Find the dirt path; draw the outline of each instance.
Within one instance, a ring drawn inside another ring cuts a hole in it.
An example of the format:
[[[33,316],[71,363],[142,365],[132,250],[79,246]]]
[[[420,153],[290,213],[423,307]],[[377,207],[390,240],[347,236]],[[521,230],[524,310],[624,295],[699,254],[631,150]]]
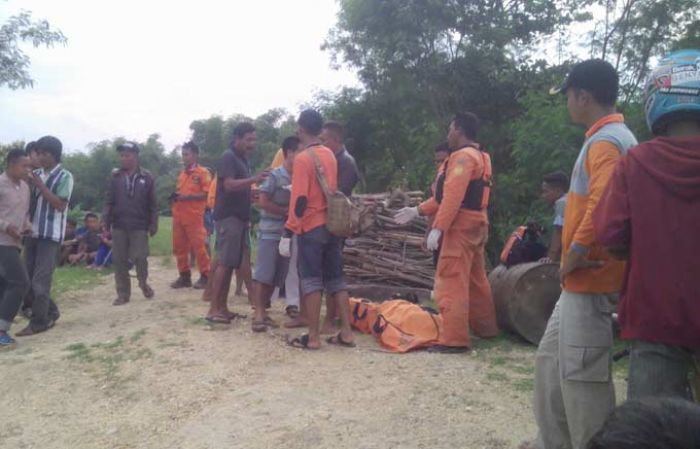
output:
[[[248,321],[239,322],[226,329],[212,329],[201,320],[205,307],[196,291],[172,291],[166,287],[174,273],[153,261],[152,280],[157,299],[146,301],[138,293],[126,307],[112,307],[113,281],[108,276],[100,287],[67,295],[61,300],[62,317],[53,331],[21,340],[17,349],[0,353],[0,448],[247,448],[332,448],[336,449],[443,448],[509,448],[534,434],[530,408],[533,348],[506,340],[478,344],[476,352],[468,355],[384,354],[370,337],[360,336],[358,349],[328,348],[314,354],[290,349],[283,343],[284,330],[253,336]],[[243,298],[235,298],[233,309],[247,313]],[[273,316],[282,321],[282,304],[275,303]]]

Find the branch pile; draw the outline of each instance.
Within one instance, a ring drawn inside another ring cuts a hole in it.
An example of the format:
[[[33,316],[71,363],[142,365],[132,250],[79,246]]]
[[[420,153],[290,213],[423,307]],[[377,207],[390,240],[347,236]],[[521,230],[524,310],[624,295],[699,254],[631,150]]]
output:
[[[365,207],[373,209],[371,216],[373,224],[359,236],[346,240],[344,251],[345,273],[350,283],[363,284],[375,284],[433,289],[434,271],[432,253],[425,251],[421,248],[427,226],[427,220],[421,217],[404,226],[400,226],[394,223],[394,216],[399,209],[405,206],[416,206],[422,199],[422,192],[391,192],[393,193],[353,195],[353,201]]]

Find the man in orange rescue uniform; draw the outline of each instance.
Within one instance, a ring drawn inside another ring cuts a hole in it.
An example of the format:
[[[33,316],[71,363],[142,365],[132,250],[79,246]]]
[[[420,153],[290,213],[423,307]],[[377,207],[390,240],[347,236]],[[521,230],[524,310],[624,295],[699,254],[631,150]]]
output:
[[[210,261],[206,246],[207,233],[203,221],[211,178],[209,171],[204,167],[198,165],[199,149],[194,142],[186,142],[182,148],[182,157],[184,168],[178,176],[176,191],[172,198],[172,224],[173,252],[176,258],[179,278],[170,285],[175,289],[192,287],[191,274],[189,264],[189,255],[193,251],[195,255],[200,273],[200,277],[193,288],[202,289],[206,286],[210,267]]]
[[[470,339],[470,327],[479,337],[492,337],[498,335],[494,306],[485,268],[485,246],[488,235],[488,225],[487,208],[490,190],[491,168],[490,158],[475,141],[480,122],[474,113],[459,113],[453,119],[448,134],[448,142],[451,154],[441,165],[434,196],[417,207],[402,208],[396,215],[396,223],[405,224],[420,215],[435,216],[427,241],[428,250],[440,250],[435,279],[434,294],[442,315],[444,328],[437,344],[428,349],[432,352],[447,353],[460,353],[469,351]]]

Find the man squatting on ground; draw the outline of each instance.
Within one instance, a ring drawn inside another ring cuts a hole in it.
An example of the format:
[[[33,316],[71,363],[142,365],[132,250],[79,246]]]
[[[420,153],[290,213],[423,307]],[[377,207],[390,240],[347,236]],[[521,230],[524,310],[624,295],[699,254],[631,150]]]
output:
[[[140,167],[139,160],[139,146],[132,142],[125,142],[115,147],[119,155],[121,168],[113,170],[102,216],[104,230],[112,233],[112,253],[117,297],[112,305],[122,305],[130,302],[131,286],[129,271],[130,262],[136,266],[138,284],[145,298],[152,299],[155,291],[147,284],[148,272],[149,238],[154,236],[158,229],[158,210],[156,197],[155,180],[149,171]]]
[[[485,268],[485,246],[488,236],[488,224],[487,209],[490,189],[491,167],[490,156],[475,142],[479,126],[479,119],[472,113],[456,114],[450,126],[447,139],[451,154],[440,167],[434,196],[417,207],[405,207],[396,214],[396,223],[405,224],[420,215],[435,216],[427,243],[428,250],[440,250],[435,277],[435,295],[443,320],[444,329],[437,344],[428,350],[433,352],[456,353],[469,351],[470,342],[470,328],[480,337],[492,337],[498,334],[494,306]]]

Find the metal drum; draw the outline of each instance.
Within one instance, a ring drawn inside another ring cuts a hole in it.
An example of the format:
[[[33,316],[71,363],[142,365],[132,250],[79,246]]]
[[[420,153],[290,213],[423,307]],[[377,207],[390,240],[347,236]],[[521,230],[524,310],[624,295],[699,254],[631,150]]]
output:
[[[528,341],[537,345],[544,334],[547,322],[560,295],[561,291],[559,276],[559,265],[554,263],[544,264],[537,262],[514,265],[510,268],[500,265],[490,272],[488,277],[491,287],[499,326],[504,330],[508,330],[521,336]]]

